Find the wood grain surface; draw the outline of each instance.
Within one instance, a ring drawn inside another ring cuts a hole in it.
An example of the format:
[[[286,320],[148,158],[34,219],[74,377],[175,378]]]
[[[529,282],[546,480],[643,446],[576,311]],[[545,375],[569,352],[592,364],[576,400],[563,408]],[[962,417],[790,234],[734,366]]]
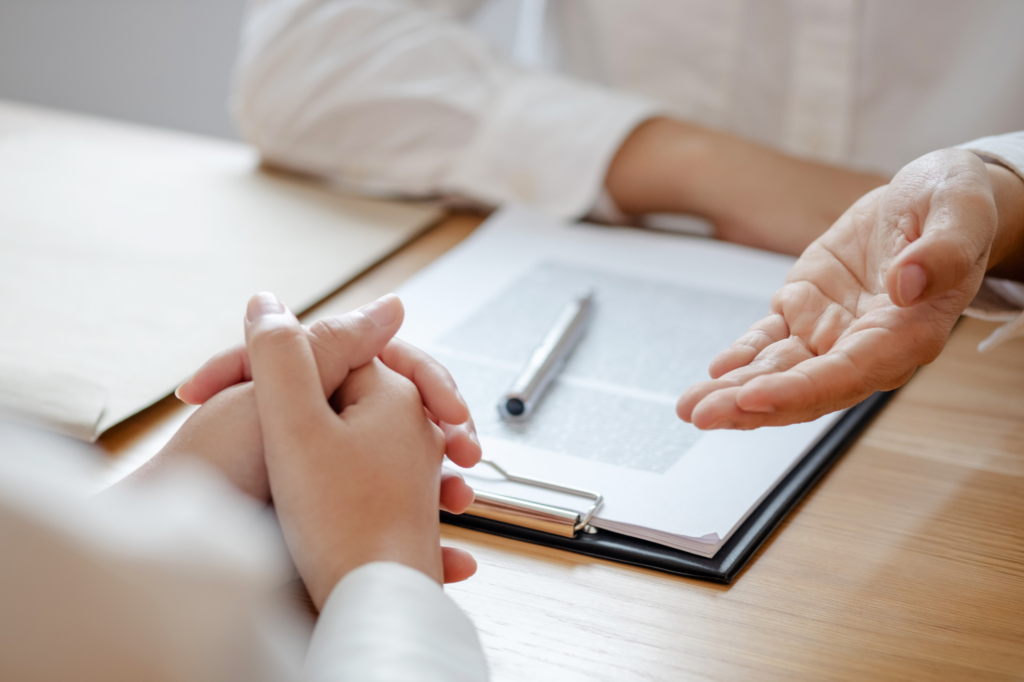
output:
[[[790,516],[731,587],[713,585],[450,527],[442,529],[446,543],[473,551],[481,567],[472,580],[445,589],[477,625],[495,680],[705,680],[1024,679],[1024,340],[1016,340],[982,356],[975,347],[996,325],[963,319],[938,361],[918,371],[826,478]],[[386,293],[468,235],[481,218],[457,214],[312,310],[306,320],[349,310]],[[100,443],[125,467],[153,455],[187,416],[190,409],[170,397],[108,432]]]

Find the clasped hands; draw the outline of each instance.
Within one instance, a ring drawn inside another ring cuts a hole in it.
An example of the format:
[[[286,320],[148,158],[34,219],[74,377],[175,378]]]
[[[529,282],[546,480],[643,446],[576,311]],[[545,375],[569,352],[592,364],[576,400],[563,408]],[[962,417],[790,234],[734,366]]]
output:
[[[473,492],[457,474],[441,469],[443,455],[464,468],[479,462],[481,450],[468,409],[449,373],[427,354],[393,337],[401,324],[404,312],[400,300],[392,294],[347,315],[325,319],[305,328],[272,294],[262,293],[249,301],[245,322],[246,342],[217,354],[176,391],[184,402],[201,405],[164,448],[132,478],[143,478],[180,456],[195,456],[218,469],[241,491],[263,502],[273,501],[290,552],[316,606],[321,607],[335,585],[348,571],[370,561],[391,560],[411,566],[441,582],[460,581],[475,573],[476,563],[465,551],[440,546],[438,507],[460,514],[473,502]]]

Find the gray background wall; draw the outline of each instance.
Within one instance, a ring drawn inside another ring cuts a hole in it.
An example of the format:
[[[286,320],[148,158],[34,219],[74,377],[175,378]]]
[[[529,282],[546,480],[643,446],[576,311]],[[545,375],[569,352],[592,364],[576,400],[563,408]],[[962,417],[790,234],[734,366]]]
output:
[[[0,0],[0,98],[8,99],[222,137],[236,138],[227,108],[231,72],[236,53],[245,0]]]

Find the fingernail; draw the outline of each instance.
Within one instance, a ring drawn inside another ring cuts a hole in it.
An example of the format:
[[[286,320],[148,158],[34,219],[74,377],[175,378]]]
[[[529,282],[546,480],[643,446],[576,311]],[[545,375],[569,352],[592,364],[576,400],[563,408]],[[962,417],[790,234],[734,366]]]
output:
[[[264,316],[269,315],[281,314],[285,312],[285,307],[274,294],[267,292],[262,292],[251,298],[247,308],[246,317],[250,322],[254,322],[258,319]]]
[[[174,392],[174,396],[180,400],[181,400],[180,393],[181,389],[190,381],[191,381],[191,377],[177,387]]]
[[[395,302],[398,298],[393,294],[388,294],[357,310],[379,326],[386,326],[392,324],[399,314],[399,307]]]
[[[716,423],[709,427],[709,430],[727,429],[731,429],[735,428],[735,424],[729,420],[723,420]]]
[[[901,306],[910,306],[923,292],[927,283],[927,276],[925,270],[919,265],[911,263],[902,266],[899,271],[897,277],[897,304]]]
[[[742,410],[747,412],[764,413],[774,413],[776,410],[775,406],[770,404],[764,405],[758,405],[754,406],[742,405],[740,406]]]

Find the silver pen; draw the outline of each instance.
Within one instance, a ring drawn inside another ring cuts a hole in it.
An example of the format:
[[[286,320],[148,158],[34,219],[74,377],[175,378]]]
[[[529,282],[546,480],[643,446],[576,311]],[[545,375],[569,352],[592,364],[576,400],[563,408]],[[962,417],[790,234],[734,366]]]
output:
[[[582,337],[591,314],[593,295],[592,290],[580,296],[565,307],[540,344],[533,351],[522,371],[498,404],[498,411],[504,419],[511,421],[522,421],[530,416],[547,387],[561,369],[570,353]]]

